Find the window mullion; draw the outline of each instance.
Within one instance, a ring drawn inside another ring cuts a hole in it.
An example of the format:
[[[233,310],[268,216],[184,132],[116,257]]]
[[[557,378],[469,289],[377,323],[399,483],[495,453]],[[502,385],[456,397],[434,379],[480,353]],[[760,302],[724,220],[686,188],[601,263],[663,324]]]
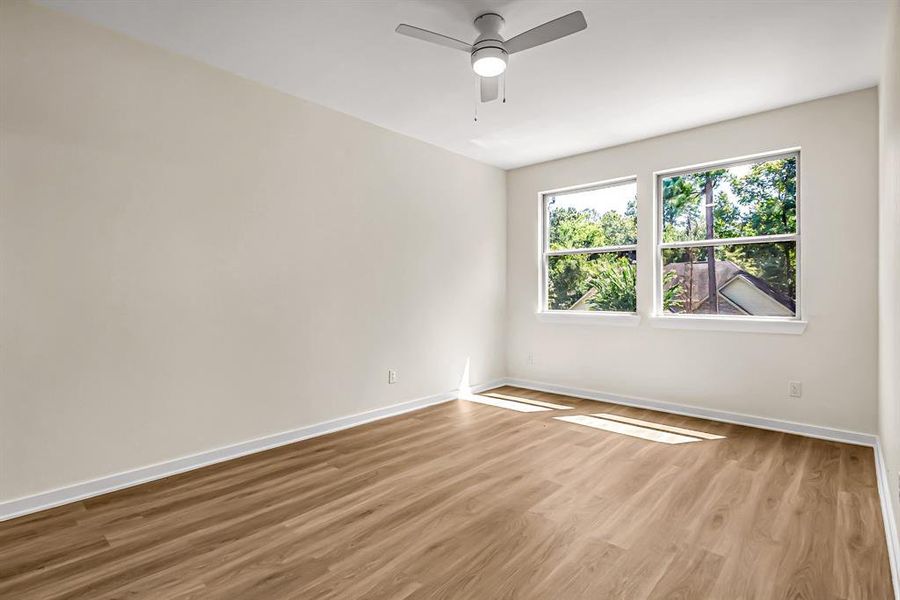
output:
[[[611,246],[557,250],[545,250],[545,256],[556,256],[582,254],[589,254],[612,253],[635,251],[637,250],[637,244],[630,244],[632,245]]]
[[[664,242],[659,244],[659,249],[702,247],[770,243],[797,241],[800,236],[796,233],[790,234],[775,234],[759,236],[689,240],[673,242]]]

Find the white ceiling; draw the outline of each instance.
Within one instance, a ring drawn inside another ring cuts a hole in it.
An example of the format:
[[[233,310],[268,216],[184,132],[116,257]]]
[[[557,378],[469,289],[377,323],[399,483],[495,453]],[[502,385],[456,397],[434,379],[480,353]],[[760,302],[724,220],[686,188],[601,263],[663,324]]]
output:
[[[128,35],[390,129],[503,168],[513,168],[877,84],[888,3],[883,0],[788,0],[779,2],[742,0],[530,1],[521,0],[421,1],[399,0],[230,0],[226,2],[207,0],[39,0],[45,3]],[[506,17],[506,38],[573,10],[583,10],[589,26],[585,32],[512,56],[508,73],[508,102],[480,105],[478,122],[473,122],[477,84],[467,54],[398,35],[393,30],[402,21],[469,41],[477,36],[471,19],[490,8]]]

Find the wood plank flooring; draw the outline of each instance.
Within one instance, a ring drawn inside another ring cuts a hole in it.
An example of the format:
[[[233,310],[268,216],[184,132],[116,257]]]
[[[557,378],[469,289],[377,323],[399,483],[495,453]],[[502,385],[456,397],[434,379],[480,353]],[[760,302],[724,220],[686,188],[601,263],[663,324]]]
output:
[[[747,599],[874,600],[892,598],[890,574],[871,449],[507,387],[499,393],[569,405],[575,410],[525,413],[464,401],[451,402],[32,515],[0,524],[0,598],[53,599],[159,598],[170,599],[566,599]],[[669,445],[554,420],[554,415],[607,413],[722,435],[724,439]]]

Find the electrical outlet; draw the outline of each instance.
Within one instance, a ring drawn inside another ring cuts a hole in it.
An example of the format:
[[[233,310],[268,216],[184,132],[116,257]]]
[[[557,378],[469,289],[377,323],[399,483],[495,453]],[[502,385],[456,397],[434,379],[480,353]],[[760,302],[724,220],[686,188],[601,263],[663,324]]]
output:
[[[527,364],[530,365],[534,365],[534,357],[533,353],[529,352],[527,356]]]
[[[790,381],[789,384],[789,395],[792,397],[796,397],[798,398],[802,396],[802,383],[798,381]]]
[[[393,384],[397,383],[398,379],[398,373],[396,370],[390,369],[388,371],[388,382],[389,384]]]

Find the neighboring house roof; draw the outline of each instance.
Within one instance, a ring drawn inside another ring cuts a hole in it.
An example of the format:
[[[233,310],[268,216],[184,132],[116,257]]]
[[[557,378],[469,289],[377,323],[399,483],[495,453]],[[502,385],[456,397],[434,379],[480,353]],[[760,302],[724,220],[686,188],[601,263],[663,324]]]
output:
[[[595,296],[597,292],[597,288],[591,288],[584,294],[571,306],[567,310],[583,311],[587,310],[591,310],[589,304],[589,300]]]
[[[719,297],[734,306],[738,313],[753,315],[780,316],[794,316],[796,308],[794,300],[773,288],[763,280],[742,269],[732,261],[716,261],[716,275]],[[689,271],[693,283],[692,292],[692,304],[696,309],[702,307],[709,300],[708,269],[706,262],[672,263],[664,266],[664,272],[674,271],[678,278],[669,285],[682,284],[685,300],[687,300]]]

